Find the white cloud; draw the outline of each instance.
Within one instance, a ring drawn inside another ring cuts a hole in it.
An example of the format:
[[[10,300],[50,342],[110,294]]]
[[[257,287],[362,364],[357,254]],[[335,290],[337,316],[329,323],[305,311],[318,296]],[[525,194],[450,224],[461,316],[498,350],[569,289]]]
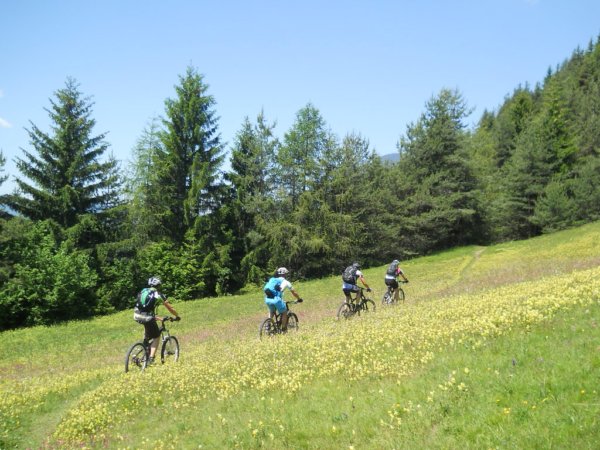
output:
[[[13,126],[9,122],[4,119],[0,117],[0,128],[10,128]]]

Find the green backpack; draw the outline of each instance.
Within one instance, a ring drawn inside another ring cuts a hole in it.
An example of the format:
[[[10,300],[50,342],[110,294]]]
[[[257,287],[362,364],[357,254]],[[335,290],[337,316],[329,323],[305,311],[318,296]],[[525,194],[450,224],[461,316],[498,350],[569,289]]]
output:
[[[157,293],[156,288],[145,288],[138,294],[135,307],[141,312],[152,313],[156,307]]]

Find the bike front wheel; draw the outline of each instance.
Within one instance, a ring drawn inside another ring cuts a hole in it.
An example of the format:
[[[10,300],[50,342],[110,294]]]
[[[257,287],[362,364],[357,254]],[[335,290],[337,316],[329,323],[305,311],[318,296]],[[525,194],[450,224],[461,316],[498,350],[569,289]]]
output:
[[[179,357],[180,347],[177,338],[173,336],[168,336],[163,342],[161,350],[161,361],[163,364],[177,362]]]
[[[404,302],[405,298],[405,294],[402,288],[398,288],[398,298],[399,302]]]
[[[288,319],[287,330],[292,332],[294,331],[298,331],[299,327],[299,321],[297,316],[295,313],[291,312],[292,313],[288,313]]]
[[[375,312],[376,308],[375,302],[373,300],[369,299],[364,299],[362,303],[361,304],[361,310],[365,312]]]
[[[273,336],[276,332],[276,325],[273,319],[269,318],[266,318],[261,324],[259,327],[259,338],[261,339],[265,337],[269,337]]]
[[[143,343],[139,342],[132,345],[128,351],[125,358],[125,372],[128,372],[130,370],[138,370],[142,371],[146,368],[147,364],[147,353]]]
[[[346,302],[343,302],[338,309],[337,314],[336,316],[338,320],[343,319],[347,319],[351,317],[354,313],[354,311],[353,306]]]

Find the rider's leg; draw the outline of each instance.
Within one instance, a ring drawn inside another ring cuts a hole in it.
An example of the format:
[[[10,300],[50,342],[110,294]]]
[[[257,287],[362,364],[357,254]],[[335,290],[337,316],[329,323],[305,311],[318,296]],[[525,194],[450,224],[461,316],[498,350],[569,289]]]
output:
[[[352,302],[352,298],[350,293],[351,291],[347,289],[343,289],[343,290],[346,300],[347,303],[351,303]]]
[[[155,319],[150,322],[144,324],[145,330],[145,341],[153,340],[150,344],[150,359],[153,360],[157,349],[159,344],[160,330]]]
[[[269,310],[269,318],[274,319],[276,308],[276,307],[273,301],[265,301],[265,303]]]
[[[287,329],[288,321],[288,315],[287,311],[281,313],[281,328],[284,333]]]
[[[150,359],[153,361],[159,344],[159,340],[158,338],[154,338],[151,343],[150,350]]]

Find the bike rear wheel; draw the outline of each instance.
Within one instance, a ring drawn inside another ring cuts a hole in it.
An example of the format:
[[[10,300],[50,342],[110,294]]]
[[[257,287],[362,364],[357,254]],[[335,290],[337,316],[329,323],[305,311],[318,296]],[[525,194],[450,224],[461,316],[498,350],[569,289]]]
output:
[[[351,317],[354,313],[354,311],[353,306],[346,302],[343,302],[338,309],[337,314],[336,316],[338,320],[343,319],[347,319]]]
[[[261,324],[259,327],[259,337],[260,339],[273,336],[276,332],[277,329],[274,320],[270,318],[266,318]]]
[[[161,350],[161,362],[164,364],[177,362],[179,357],[179,352],[180,350],[178,341],[175,336],[168,336],[163,342]]]
[[[394,299],[392,293],[390,289],[388,289],[384,295],[382,299],[382,304],[385,305],[389,305],[394,303]]]
[[[145,348],[142,342],[137,342],[131,346],[126,355],[125,360],[125,372],[128,372],[130,370],[138,370],[142,371],[146,368],[147,364],[147,353]]]

